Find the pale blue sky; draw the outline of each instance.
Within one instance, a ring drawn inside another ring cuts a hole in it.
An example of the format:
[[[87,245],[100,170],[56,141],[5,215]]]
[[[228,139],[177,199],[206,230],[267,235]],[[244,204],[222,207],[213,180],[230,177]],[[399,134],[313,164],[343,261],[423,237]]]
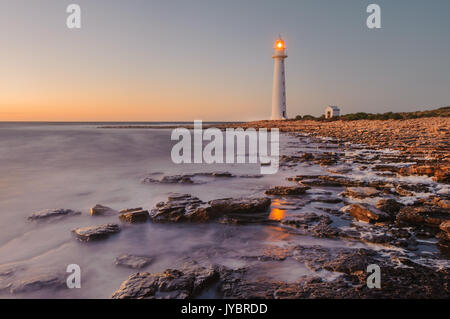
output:
[[[289,56],[286,62],[288,116],[307,114],[320,115],[327,104],[339,105],[344,113],[361,111],[370,112],[407,111],[450,105],[450,0],[270,0],[44,0],[0,0],[0,69],[0,120],[47,119],[58,120],[237,120],[264,119],[270,116],[273,63],[271,57],[272,44],[280,33],[286,41]],[[67,30],[65,9],[69,3],[78,3],[82,9],[82,30]],[[366,7],[371,3],[380,4],[382,11],[382,30],[369,30],[366,26]]]

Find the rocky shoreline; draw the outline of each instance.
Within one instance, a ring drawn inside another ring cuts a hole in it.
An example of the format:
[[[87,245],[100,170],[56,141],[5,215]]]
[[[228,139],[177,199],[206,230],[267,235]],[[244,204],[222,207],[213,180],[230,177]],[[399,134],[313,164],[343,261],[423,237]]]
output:
[[[287,145],[295,152],[281,156],[280,169],[290,174],[284,183],[267,189],[256,196],[233,198],[219,198],[206,201],[189,193],[190,185],[208,183],[215,179],[255,178],[260,176],[242,176],[224,172],[203,172],[173,176],[160,173],[146,177],[141,182],[146,185],[171,184],[184,185],[186,194],[170,194],[166,201],[158,202],[152,207],[127,208],[119,210],[98,204],[92,207],[90,216],[71,209],[49,210],[32,214],[29,219],[33,223],[55,220],[59,222],[78,216],[99,220],[94,226],[75,228],[72,234],[85,246],[88,242],[108,240],[116,234],[129,231],[137,224],[153,223],[176,224],[197,224],[218,223],[240,227],[251,224],[276,227],[279,232],[301,240],[289,240],[282,245],[266,245],[260,249],[225,250],[221,247],[209,247],[183,259],[174,267],[161,272],[146,272],[145,268],[159,257],[127,254],[119,255],[113,262],[118,266],[140,271],[132,274],[111,294],[111,298],[243,298],[450,298],[450,254],[449,119],[433,118],[407,121],[370,121],[317,123],[304,121],[246,123],[245,127],[279,127],[294,139],[306,141],[311,145],[309,150],[297,150],[295,141]],[[15,293],[39,289],[61,287],[62,277],[45,275],[17,280],[14,269],[0,270],[0,289]],[[311,274],[299,276],[294,282],[276,279],[260,274],[262,270],[281,263],[289,265],[289,271],[304,267]],[[382,269],[381,289],[369,289],[366,284],[367,266],[375,263]],[[243,260],[244,265],[233,267],[215,262],[217,255]],[[316,167],[326,168],[327,174],[302,174],[302,167]],[[323,244],[313,245],[301,242],[302,238],[313,238]],[[116,222],[101,223],[101,218],[116,217]]]

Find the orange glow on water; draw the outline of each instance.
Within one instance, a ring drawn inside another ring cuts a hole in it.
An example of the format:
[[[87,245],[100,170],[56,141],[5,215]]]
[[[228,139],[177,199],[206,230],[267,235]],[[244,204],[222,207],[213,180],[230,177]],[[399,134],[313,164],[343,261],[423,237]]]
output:
[[[285,214],[286,214],[286,210],[284,209],[276,208],[279,207],[281,205],[281,201],[278,199],[274,199],[272,202],[272,207],[269,215],[269,219],[279,221],[284,218]]]
[[[269,218],[269,219],[279,221],[285,216],[286,210],[281,209],[277,208],[273,208],[270,213]]]

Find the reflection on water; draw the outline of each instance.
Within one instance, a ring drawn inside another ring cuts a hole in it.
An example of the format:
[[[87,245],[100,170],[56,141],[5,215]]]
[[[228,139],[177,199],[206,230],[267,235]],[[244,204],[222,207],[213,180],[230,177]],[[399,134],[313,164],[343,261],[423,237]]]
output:
[[[269,219],[276,221],[279,221],[284,218],[284,217],[286,213],[286,211],[287,210],[278,208],[278,207],[282,205],[282,203],[280,199],[273,199],[272,201],[271,210],[270,212]]]

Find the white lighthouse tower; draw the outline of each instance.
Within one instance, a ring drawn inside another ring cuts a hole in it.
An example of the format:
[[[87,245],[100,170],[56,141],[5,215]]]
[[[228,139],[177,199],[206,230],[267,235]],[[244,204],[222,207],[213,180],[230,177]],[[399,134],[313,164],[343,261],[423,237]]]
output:
[[[287,119],[286,108],[286,100],[285,77],[285,66],[284,61],[287,56],[285,43],[280,36],[275,43],[274,49],[274,53],[272,57],[274,60],[273,90],[272,95],[272,111],[271,120],[283,120]]]

